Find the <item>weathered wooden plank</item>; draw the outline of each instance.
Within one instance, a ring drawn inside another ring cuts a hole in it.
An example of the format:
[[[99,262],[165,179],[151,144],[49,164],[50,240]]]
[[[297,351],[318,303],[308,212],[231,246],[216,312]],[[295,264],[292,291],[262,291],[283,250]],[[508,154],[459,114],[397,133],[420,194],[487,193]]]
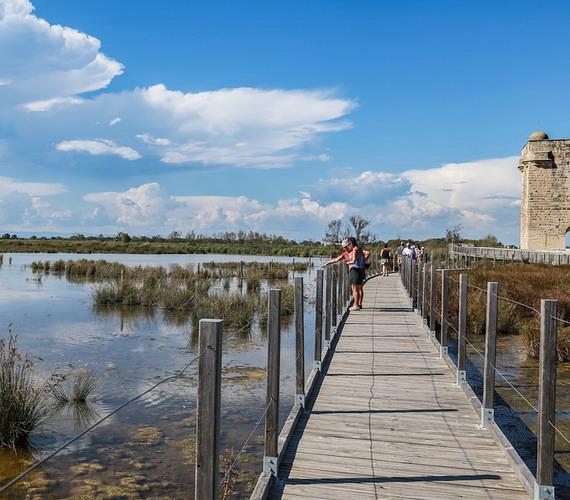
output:
[[[371,280],[366,286],[364,310],[349,314],[334,350],[332,360],[307,415],[301,417],[301,425],[292,433],[290,446],[281,458],[280,483],[272,488],[272,498],[426,498],[496,498],[503,499],[528,498],[509,461],[490,431],[478,428],[480,418],[462,389],[455,384],[455,378],[433,343],[427,341],[416,315],[411,309],[408,292],[396,276]]]

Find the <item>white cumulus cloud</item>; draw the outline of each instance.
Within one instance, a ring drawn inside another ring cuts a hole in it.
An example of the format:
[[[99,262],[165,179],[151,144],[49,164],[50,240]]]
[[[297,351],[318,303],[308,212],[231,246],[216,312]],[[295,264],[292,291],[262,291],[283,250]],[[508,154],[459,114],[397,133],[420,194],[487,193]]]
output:
[[[330,219],[344,217],[352,209],[345,203],[320,204],[305,193],[296,199],[280,200],[273,204],[264,203],[244,196],[171,196],[157,183],[149,183],[120,192],[89,193],[83,200],[97,205],[97,211],[93,213],[92,220],[104,221],[107,226],[111,225],[116,229],[136,230],[165,232],[175,229],[185,231],[197,230],[208,233],[241,229],[267,232],[301,238],[311,237],[319,239],[323,228]]]
[[[45,197],[55,196],[66,192],[66,187],[59,183],[24,182],[8,177],[0,177],[0,222],[7,229],[12,229],[39,225],[46,228],[70,219],[72,215],[69,210],[59,210],[53,209]]]
[[[63,141],[57,144],[56,148],[61,151],[70,152],[85,152],[92,155],[113,155],[118,156],[127,160],[138,160],[142,155],[132,148],[118,145],[112,141],[104,139],[95,139],[93,140],[73,140]]]
[[[28,0],[0,0],[0,79],[4,83],[0,88],[0,106],[11,106],[19,104],[27,104],[27,109],[34,111],[44,111],[60,100],[106,87],[114,77],[122,73],[124,66],[102,54],[100,40],[71,28],[51,24],[33,14],[34,6]]]
[[[460,163],[451,163],[429,169],[412,169],[397,173],[378,171],[366,171],[359,173],[348,170],[340,175],[319,181],[315,187],[318,197],[326,200],[335,199],[349,202],[360,207],[360,211],[374,221],[378,232],[384,229],[393,234],[409,231],[417,234],[419,230],[426,236],[442,235],[446,227],[461,223],[470,234],[479,235],[483,232],[496,232],[506,236],[509,241],[516,241],[519,228],[519,211],[521,183],[517,157],[507,157]]]
[[[8,119],[13,127],[23,131],[34,130],[34,135],[23,133],[11,140],[12,145],[24,154],[44,151],[49,144],[58,144],[60,150],[79,149],[94,154],[115,154],[117,149],[94,137],[102,137],[101,126],[107,124],[104,138],[114,144],[131,144],[136,140],[143,141],[144,156],[166,164],[230,165],[243,167],[272,168],[288,166],[296,161],[326,161],[330,156],[318,150],[318,136],[348,129],[352,124],[345,118],[357,106],[353,100],[339,97],[333,91],[300,89],[294,90],[249,88],[241,87],[199,91],[169,89],[163,83],[121,92],[101,92],[93,98],[85,93],[104,90],[114,78],[124,71],[123,65],[102,53],[99,39],[74,29],[51,23],[34,15],[33,5],[28,0],[0,0],[0,110],[11,115]],[[132,151],[122,150],[118,155],[132,160],[137,155]],[[78,137],[87,139],[77,142]]]

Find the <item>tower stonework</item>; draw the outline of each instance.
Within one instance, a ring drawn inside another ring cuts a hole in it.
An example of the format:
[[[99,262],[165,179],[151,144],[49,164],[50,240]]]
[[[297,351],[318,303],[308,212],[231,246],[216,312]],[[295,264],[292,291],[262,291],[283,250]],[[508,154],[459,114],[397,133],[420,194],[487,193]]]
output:
[[[570,229],[570,140],[550,140],[544,132],[535,132],[529,138],[528,142],[522,150],[519,165],[522,175],[521,218],[520,245],[521,249],[536,250],[565,250],[565,235]]]

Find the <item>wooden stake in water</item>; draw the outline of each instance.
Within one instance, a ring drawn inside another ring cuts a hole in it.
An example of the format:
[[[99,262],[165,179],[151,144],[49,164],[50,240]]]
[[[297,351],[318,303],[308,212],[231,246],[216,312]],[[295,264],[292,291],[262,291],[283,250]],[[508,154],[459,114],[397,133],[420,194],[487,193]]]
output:
[[[484,385],[481,412],[481,427],[486,427],[488,423],[494,421],[494,401],[495,379],[496,353],[496,340],[498,313],[498,296],[499,284],[496,282],[488,282],[487,287],[486,328],[485,341]]]
[[[468,274],[460,274],[459,293],[459,313],[458,336],[458,353],[457,376],[457,382],[459,383],[466,380],[466,345],[467,323],[468,293]]]
[[[281,334],[280,330],[281,296],[281,289],[270,289],[268,293],[268,345],[267,378],[266,406],[267,410],[265,424],[264,471],[269,472],[275,477],[277,477],[277,469],[279,422],[280,369],[280,348]]]
[[[305,357],[304,348],[304,316],[303,277],[297,277],[294,279],[295,293],[295,308],[296,356],[296,389],[295,402],[304,408],[305,405],[305,365],[304,361]]]
[[[539,363],[539,405],[537,471],[537,491],[534,496],[541,499],[554,498],[553,476],[554,472],[555,430],[554,431],[556,406],[556,360],[557,332],[556,325],[557,301],[542,299],[541,304],[540,358]]]
[[[316,285],[315,319],[315,334],[314,357],[315,367],[320,370],[321,365],[322,343],[323,310],[323,278],[324,272],[321,268],[317,270]]]
[[[196,438],[195,494],[196,500],[208,500],[217,499],[219,495],[219,453],[220,431],[221,383],[223,321],[215,319],[202,319],[199,323],[199,344],[200,354],[198,372],[198,392]]]

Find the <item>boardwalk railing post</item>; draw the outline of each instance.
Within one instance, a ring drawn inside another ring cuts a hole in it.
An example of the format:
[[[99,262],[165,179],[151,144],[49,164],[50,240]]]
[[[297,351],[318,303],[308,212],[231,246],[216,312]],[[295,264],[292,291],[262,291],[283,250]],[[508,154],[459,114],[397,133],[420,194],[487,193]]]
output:
[[[481,428],[486,428],[487,424],[494,421],[494,400],[495,378],[496,354],[496,339],[498,315],[498,296],[499,284],[496,282],[488,282],[487,287],[486,328],[485,345],[484,379],[483,396],[481,411]]]
[[[427,324],[427,269],[427,265],[424,261],[421,265],[422,269],[422,326]]]
[[[337,288],[337,309],[336,313],[337,317],[337,325],[341,320],[344,308],[343,294],[344,292],[344,277],[343,266],[345,265],[342,261],[338,263],[337,270],[338,279]]]
[[[537,475],[535,489],[535,500],[555,499],[553,482],[554,462],[555,428],[554,430],[556,403],[556,359],[557,333],[555,319],[557,312],[557,301],[542,299],[541,305],[540,351],[539,368],[539,398],[538,402],[539,408],[537,464]]]
[[[345,277],[345,306],[347,307],[350,302],[351,290],[351,286],[349,278],[349,273],[348,266],[344,265],[343,266]]]
[[[416,265],[416,261],[411,261],[411,271],[410,276],[411,280],[410,301],[410,303],[413,310],[417,304],[415,304],[416,300],[416,289],[417,285],[416,280],[416,270],[415,272]]]
[[[435,339],[436,333],[436,328],[435,307],[436,285],[436,267],[433,259],[430,265],[430,337]]]
[[[324,333],[325,345],[325,349],[328,349],[330,345],[331,330],[332,324],[331,312],[332,304],[332,281],[331,268],[326,266],[325,271],[325,283],[326,287],[325,292],[325,302],[324,306],[325,310],[325,329]]]
[[[441,306],[441,321],[440,348],[440,358],[442,358],[448,354],[448,314],[449,288],[449,275],[447,269],[443,269],[442,272]]]
[[[199,323],[199,344],[200,354],[198,372],[197,422],[196,431],[195,499],[200,500],[213,500],[219,497],[219,456],[222,356],[223,321],[215,319],[202,319]]]
[[[322,343],[323,313],[323,278],[324,272],[322,269],[318,269],[316,279],[316,293],[315,316],[315,323],[314,366],[317,370],[321,371]]]
[[[466,381],[466,345],[467,323],[468,291],[468,274],[460,274],[459,293],[459,312],[458,335],[458,352],[457,375],[457,384]]]
[[[280,343],[281,339],[280,324],[281,300],[281,289],[270,289],[268,293],[268,347],[267,370],[266,412],[265,427],[264,472],[270,472],[276,479],[278,474],[278,445],[279,403],[280,381]]]
[[[304,337],[304,298],[303,294],[304,290],[302,277],[295,277],[294,281],[295,291],[295,304],[294,308],[295,318],[296,346],[296,386],[295,403],[305,408],[305,368]]]
[[[333,266],[331,269],[331,308],[330,312],[331,320],[332,335],[336,334],[337,318],[337,267]]]
[[[420,317],[420,327],[421,325],[421,317],[422,295],[421,296],[422,288],[422,263],[418,260],[415,271],[416,275],[417,290],[416,291],[416,311]]]

